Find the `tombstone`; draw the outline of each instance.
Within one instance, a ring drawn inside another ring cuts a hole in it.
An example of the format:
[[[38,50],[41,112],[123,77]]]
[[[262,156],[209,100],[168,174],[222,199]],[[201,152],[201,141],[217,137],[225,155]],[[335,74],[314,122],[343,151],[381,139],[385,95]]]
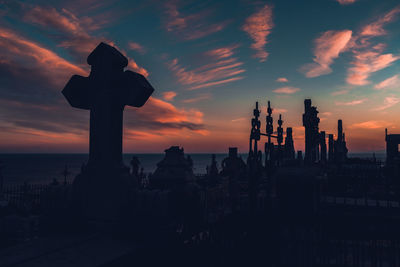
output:
[[[140,107],[144,105],[154,90],[145,77],[140,74],[124,69],[128,64],[128,60],[116,48],[101,42],[87,58],[87,62],[91,67],[91,71],[88,77],[73,75],[66,85],[62,92],[71,106],[80,109],[90,110],[90,126],[89,161],[73,182],[73,198],[75,207],[83,217],[90,219],[111,220],[119,218],[134,185],[129,172],[129,168],[124,165],[122,159],[123,110],[126,105]]]

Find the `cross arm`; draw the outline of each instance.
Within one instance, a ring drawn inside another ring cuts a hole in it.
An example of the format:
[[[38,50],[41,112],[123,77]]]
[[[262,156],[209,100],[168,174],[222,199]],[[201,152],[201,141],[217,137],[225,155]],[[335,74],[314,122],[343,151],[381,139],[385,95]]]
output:
[[[135,107],[139,107],[143,106],[151,95],[153,93],[154,89],[144,76],[138,73],[128,70],[124,72],[122,82],[122,87],[124,91],[124,104]]]
[[[78,108],[81,109],[90,109],[89,90],[89,78],[78,75],[73,75],[68,82],[62,91],[62,93],[72,107]]]

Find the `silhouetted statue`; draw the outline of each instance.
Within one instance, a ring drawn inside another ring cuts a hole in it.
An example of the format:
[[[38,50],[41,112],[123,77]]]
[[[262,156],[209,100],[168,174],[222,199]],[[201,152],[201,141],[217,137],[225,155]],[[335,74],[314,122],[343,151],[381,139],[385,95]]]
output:
[[[91,67],[91,71],[89,77],[83,77],[75,74],[66,85],[62,92],[72,107],[90,110],[90,135],[89,166],[94,165],[98,167],[111,166],[122,168],[122,133],[123,111],[126,105],[137,107],[143,106],[153,92],[153,88],[143,75],[124,69],[128,64],[127,58],[121,54],[118,50],[111,46],[101,42],[88,57],[87,62]]]
[[[334,162],[334,141],[333,134],[329,134],[328,137],[328,142],[329,148],[328,155],[328,159],[330,163]]]
[[[136,177],[139,177],[139,173],[140,163],[139,159],[135,156],[132,156],[130,163],[131,167],[131,174]]]
[[[68,169],[68,167],[66,164],[65,167],[62,173],[62,174],[64,178],[64,185],[68,184],[67,183],[67,177],[70,173]]]
[[[295,159],[295,153],[293,137],[293,132],[291,127],[287,127],[286,132],[285,143],[284,147],[285,153],[285,158],[291,160]]]
[[[311,99],[305,99],[304,103],[305,107],[305,112],[303,115],[303,125],[305,128],[305,151],[304,162],[307,164],[315,163],[319,157],[319,129],[318,127],[320,120],[318,117],[318,113],[317,108],[311,105],[312,104]]]
[[[218,173],[218,169],[216,159],[216,155],[214,154],[212,154],[211,165],[209,166],[207,166],[207,175],[212,176],[217,176],[219,172]]]

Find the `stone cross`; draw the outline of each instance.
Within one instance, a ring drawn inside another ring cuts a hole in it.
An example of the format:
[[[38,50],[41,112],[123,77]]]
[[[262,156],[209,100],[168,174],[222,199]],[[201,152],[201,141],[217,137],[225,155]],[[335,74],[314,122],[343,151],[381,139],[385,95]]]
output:
[[[122,159],[123,111],[126,105],[137,107],[143,106],[153,92],[153,88],[143,75],[124,69],[128,64],[127,58],[120,53],[117,49],[104,43],[100,43],[87,58],[87,62],[91,67],[91,71],[89,77],[85,77],[77,75],[73,75],[66,85],[62,92],[65,97],[71,106],[76,108],[90,110],[90,138],[89,159],[88,166],[109,167],[123,167]]]

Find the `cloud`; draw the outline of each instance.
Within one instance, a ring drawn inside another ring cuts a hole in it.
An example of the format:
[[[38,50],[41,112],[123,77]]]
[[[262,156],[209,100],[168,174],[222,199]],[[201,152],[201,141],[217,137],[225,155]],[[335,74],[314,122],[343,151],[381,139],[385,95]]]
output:
[[[339,54],[347,50],[352,36],[352,30],[342,30],[340,31],[327,31],[314,40],[315,46],[313,53],[314,53],[313,63],[308,64],[304,65],[301,69],[305,74],[307,78],[315,77],[328,74],[332,72],[331,65],[334,61],[334,59],[338,58]]]
[[[25,79],[35,75],[43,77],[55,85],[61,85],[72,74],[86,75],[88,71],[62,58],[52,51],[35,42],[28,39],[6,28],[0,28],[0,61],[2,65],[7,67],[11,72],[19,72],[24,70],[31,70],[19,74],[27,76]]]
[[[191,90],[209,87],[229,83],[242,79],[244,77],[239,75],[246,71],[242,67],[243,63],[233,57],[236,46],[228,46],[208,51],[203,54],[206,58],[210,58],[211,62],[202,66],[189,70],[180,64],[177,58],[174,59],[168,63],[168,67],[175,75],[178,79],[179,83],[189,86],[188,89]]]
[[[301,88],[299,88],[288,86],[284,87],[278,88],[272,91],[279,94],[293,94],[301,90],[299,89]]]
[[[334,96],[347,94],[349,91],[350,90],[344,89],[342,90],[340,90],[332,92],[331,95]]]
[[[352,4],[356,2],[356,0],[338,0],[336,1],[342,5],[345,5]]]
[[[285,83],[290,81],[288,79],[284,77],[279,77],[281,78],[277,78],[276,82],[280,82]]]
[[[348,69],[347,82],[348,84],[361,86],[371,83],[368,79],[371,74],[388,67],[400,58],[398,55],[394,55],[390,53],[383,54],[383,50],[385,49],[386,45],[382,43],[375,44],[369,39],[387,34],[383,27],[387,24],[394,21],[397,16],[400,12],[400,6],[398,6],[391,10],[380,18],[371,23],[364,26],[361,30],[359,34],[355,37],[353,42],[354,46],[353,55],[354,59],[351,63],[353,66]]]
[[[176,92],[170,91],[166,91],[168,92],[164,92],[162,93],[164,100],[169,101],[173,100],[177,94]]]
[[[368,79],[371,74],[392,65],[393,62],[397,61],[400,57],[392,54],[382,54],[378,51],[364,51],[362,52],[354,51],[354,59],[352,63],[353,66],[348,69],[348,73],[347,80],[348,83],[354,85],[365,85],[371,83]]]
[[[260,62],[264,62],[268,56],[268,52],[265,51],[265,47],[268,42],[267,38],[271,32],[271,31],[274,26],[272,19],[272,5],[266,4],[265,6],[255,13],[246,19],[245,23],[242,28],[253,40],[254,42],[250,47],[257,51],[255,55],[256,58],[259,58]]]
[[[116,44],[106,38],[94,36],[88,31],[99,29],[102,24],[98,24],[96,20],[89,17],[82,17],[80,18],[71,12],[65,9],[59,11],[54,8],[35,6],[33,7],[26,7],[28,11],[25,12],[24,16],[24,20],[31,23],[42,26],[48,36],[58,42],[58,46],[65,48],[69,52],[76,57],[79,62],[83,62],[92,50],[102,41],[114,46],[118,48]],[[128,67],[137,72],[147,77],[149,72],[144,68],[138,65],[134,59],[128,57],[129,61]]]
[[[144,54],[146,53],[146,49],[141,45],[139,43],[133,42],[129,42],[128,45],[129,49],[139,52],[140,54]]]
[[[379,83],[374,86],[374,88],[379,90],[384,89],[391,88],[400,87],[400,82],[399,75],[395,75],[391,77],[386,79]]]
[[[383,28],[385,25],[389,23],[394,21],[397,17],[397,16],[400,12],[400,6],[398,6],[393,9],[380,18],[369,24],[363,27],[361,31],[360,36],[365,37],[374,37],[384,35],[386,34],[386,32]]]
[[[181,13],[178,9],[178,1],[172,1],[167,1],[165,5],[165,13],[167,16],[167,20],[165,24],[166,28],[168,32],[173,32],[179,37],[188,40],[193,40],[201,38],[213,34],[222,30],[226,27],[227,21],[209,24],[205,24],[204,21],[210,21],[211,12],[207,10],[198,11],[191,14],[186,15]]]
[[[193,103],[198,102],[204,100],[206,100],[211,98],[211,94],[201,94],[195,97],[182,100],[183,103]]]
[[[364,98],[364,99],[355,100],[346,102],[335,102],[335,105],[342,106],[352,106],[361,104],[367,101],[368,100]]]
[[[374,110],[379,111],[381,111],[389,108],[399,103],[400,102],[400,98],[393,96],[388,96],[390,97],[385,97],[383,105],[374,109]]]
[[[231,122],[241,122],[249,118],[241,117],[240,118],[232,119]]]
[[[381,121],[371,120],[372,121],[367,121],[359,123],[352,124],[350,127],[351,128],[371,129],[387,128],[393,125],[393,123],[385,121]]]

